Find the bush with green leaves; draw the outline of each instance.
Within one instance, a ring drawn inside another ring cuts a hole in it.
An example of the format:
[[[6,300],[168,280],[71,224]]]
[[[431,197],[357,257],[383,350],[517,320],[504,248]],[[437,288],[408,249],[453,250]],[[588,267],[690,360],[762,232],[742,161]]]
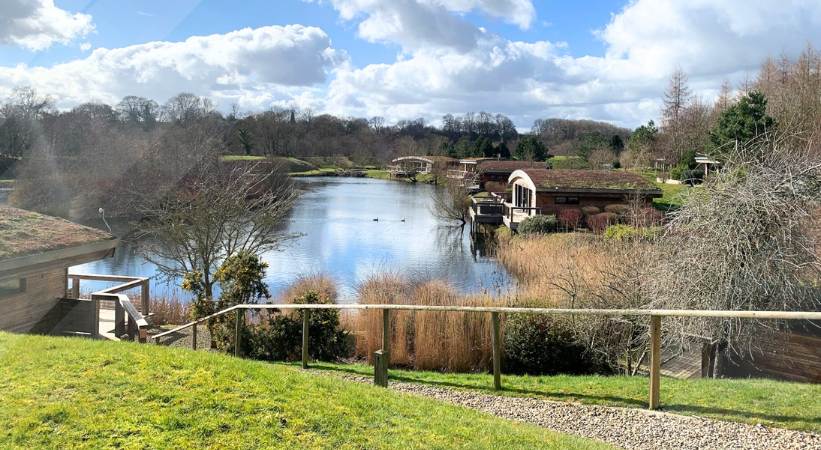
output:
[[[637,227],[621,224],[615,224],[607,227],[604,232],[604,237],[606,240],[619,241],[653,240],[661,234],[661,227]]]
[[[523,374],[575,374],[608,373],[613,371],[577,340],[569,327],[558,319],[543,315],[509,315],[505,323],[504,346],[504,369],[506,373]]]
[[[557,231],[558,227],[558,221],[555,215],[535,215],[537,216],[528,217],[519,224],[518,228],[518,232],[523,235],[544,234]]]
[[[291,314],[271,314],[258,324],[247,328],[248,332],[244,346],[249,357],[264,360],[298,360],[301,356],[303,311],[298,311]],[[352,352],[348,333],[341,328],[338,310],[322,310],[308,311],[309,337],[309,355],[314,360],[332,361],[347,356]],[[293,300],[293,303],[314,304],[326,303],[320,294],[314,291],[309,291],[302,296]]]

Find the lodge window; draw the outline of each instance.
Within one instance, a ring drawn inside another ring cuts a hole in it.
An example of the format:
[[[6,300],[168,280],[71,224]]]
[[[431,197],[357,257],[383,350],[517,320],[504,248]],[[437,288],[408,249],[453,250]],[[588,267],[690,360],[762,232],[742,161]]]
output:
[[[523,186],[516,184],[515,187],[515,203],[514,201],[516,207],[531,207],[532,192],[531,190]]]
[[[578,197],[556,197],[555,199],[555,203],[558,204],[564,204],[575,205],[579,204],[579,200]]]
[[[4,298],[7,297],[24,292],[26,287],[26,278],[12,278],[0,280],[0,298]]]

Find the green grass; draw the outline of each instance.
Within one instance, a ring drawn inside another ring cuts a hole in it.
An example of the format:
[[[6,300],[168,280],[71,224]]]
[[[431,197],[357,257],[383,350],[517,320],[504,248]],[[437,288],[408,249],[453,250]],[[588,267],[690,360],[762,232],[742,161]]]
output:
[[[770,426],[807,431],[821,432],[821,385],[757,379],[708,379],[682,380],[663,378],[661,382],[660,399],[663,411],[753,424],[760,423]],[[648,379],[644,377],[604,376],[524,376],[504,375],[502,379],[503,389],[498,395],[537,397],[556,400],[625,407],[646,408],[648,392]],[[494,394],[492,374],[465,374],[396,370],[391,369],[390,375],[392,379],[483,391]],[[317,367],[323,370],[371,375],[373,369],[368,365],[351,364],[323,364]]]
[[[333,168],[317,168],[319,169],[306,170],[308,171],[290,172],[289,176],[300,177],[329,176],[336,174],[337,169]]]
[[[391,179],[391,175],[389,171],[385,170],[375,169],[367,169],[366,172],[366,177],[370,178],[379,179]]]
[[[243,360],[220,354],[137,344],[0,333],[0,448],[400,448],[608,448],[603,445],[532,426],[503,420],[472,410],[331,377],[306,373],[295,367]]]
[[[684,198],[692,187],[682,184],[669,184],[656,181],[657,173],[651,170],[636,170],[635,172],[651,182],[662,191],[662,197],[653,199],[653,203],[656,208],[665,211],[675,210],[682,206]]]

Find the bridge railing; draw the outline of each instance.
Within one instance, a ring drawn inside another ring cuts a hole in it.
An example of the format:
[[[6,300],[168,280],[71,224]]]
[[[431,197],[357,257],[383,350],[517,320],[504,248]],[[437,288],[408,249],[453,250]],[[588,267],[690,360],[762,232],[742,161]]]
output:
[[[659,406],[662,318],[669,317],[727,318],[770,320],[821,320],[821,312],[767,311],[680,310],[658,309],[586,309],[450,306],[379,304],[243,304],[227,308],[211,315],[201,318],[152,337],[157,345],[161,338],[188,328],[193,328],[192,348],[197,349],[196,329],[199,324],[233,312],[235,316],[234,355],[239,356],[241,330],[244,314],[247,310],[303,310],[302,357],[302,368],[308,368],[308,347],[309,343],[308,326],[310,311],[318,309],[347,310],[381,310],[383,319],[382,336],[382,348],[375,357],[378,361],[375,379],[380,385],[386,384],[388,378],[387,369],[390,359],[390,311],[425,311],[491,314],[492,324],[491,340],[492,344],[492,363],[495,389],[501,389],[501,373],[502,339],[500,321],[500,314],[586,315],[601,316],[647,316],[650,320],[650,366],[648,407],[656,410]]]

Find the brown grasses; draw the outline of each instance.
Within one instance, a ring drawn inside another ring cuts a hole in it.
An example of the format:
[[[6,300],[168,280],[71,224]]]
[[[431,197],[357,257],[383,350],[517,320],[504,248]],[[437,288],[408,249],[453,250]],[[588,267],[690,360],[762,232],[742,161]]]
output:
[[[471,371],[485,370],[489,367],[492,349],[490,343],[491,324],[489,314],[399,311],[391,311],[391,327],[390,348],[392,364],[427,370]],[[456,305],[478,306],[492,304],[506,304],[506,301],[484,296],[465,296],[457,293],[442,281],[412,282],[393,275],[379,275],[368,280],[359,287],[359,302],[367,304],[402,304],[451,306]],[[382,311],[363,311],[354,318],[357,356],[370,358],[373,352],[381,348],[382,336]]]
[[[182,300],[176,296],[171,297],[155,297],[151,299],[150,311],[152,315],[151,320],[154,325],[163,325],[170,324],[177,325],[186,323],[191,319],[190,312],[191,302]],[[133,299],[133,301],[139,302],[138,298]]]
[[[618,263],[619,256],[608,244],[603,242],[600,237],[582,233],[558,233],[531,237],[519,236],[506,240],[497,250],[497,257],[510,273],[519,280],[520,285],[516,295],[516,304],[575,307],[582,297],[589,297],[590,292],[599,290],[606,279],[606,269]]]

